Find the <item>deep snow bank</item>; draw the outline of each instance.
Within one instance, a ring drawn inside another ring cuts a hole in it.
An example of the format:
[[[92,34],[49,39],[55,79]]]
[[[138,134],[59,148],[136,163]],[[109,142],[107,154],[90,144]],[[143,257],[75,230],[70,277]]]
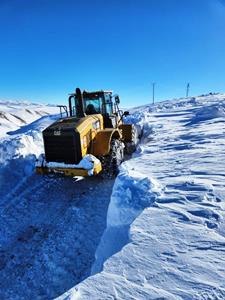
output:
[[[145,177],[136,171],[130,170],[124,162],[121,168],[120,173],[115,182],[107,214],[107,226],[97,250],[96,255],[96,260],[92,268],[92,275],[102,270],[104,262],[111,256],[122,249],[130,240],[129,232],[130,226],[133,222],[144,209],[154,204],[156,198],[159,194],[160,190],[159,186],[156,181],[152,178]]]
[[[0,164],[5,164],[12,159],[17,158],[21,156],[24,157],[30,154],[34,154],[37,158],[44,151],[43,148],[42,131],[49,125],[59,118],[59,115],[54,115],[50,116],[44,116],[30,124],[23,126],[19,129],[9,132],[7,137],[1,139],[0,150]]]
[[[59,117],[59,109],[55,106],[25,102],[13,101],[0,101],[0,164],[5,164],[11,160],[21,156],[24,157],[31,154],[38,156],[43,151],[42,132],[46,127]]]

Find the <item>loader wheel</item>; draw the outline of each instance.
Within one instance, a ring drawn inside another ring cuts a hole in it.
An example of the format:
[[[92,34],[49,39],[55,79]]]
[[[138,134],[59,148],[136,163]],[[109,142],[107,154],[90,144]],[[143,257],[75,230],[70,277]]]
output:
[[[136,151],[136,147],[138,142],[138,133],[136,127],[133,127],[132,129],[132,133],[131,133],[132,135],[131,142],[129,142],[125,143],[125,153],[129,155],[130,155],[134,152]]]
[[[122,162],[124,159],[124,144],[120,140],[114,139],[113,139],[111,143],[111,149],[109,155],[103,156],[102,156],[99,158],[102,164],[102,172],[101,174],[103,178],[108,178],[108,179],[116,177],[119,171],[119,167]]]

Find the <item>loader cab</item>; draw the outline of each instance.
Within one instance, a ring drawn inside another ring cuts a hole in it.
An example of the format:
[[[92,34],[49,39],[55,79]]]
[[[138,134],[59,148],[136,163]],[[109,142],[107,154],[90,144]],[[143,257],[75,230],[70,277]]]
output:
[[[97,113],[104,115],[109,114],[107,115],[111,116],[113,115],[113,111],[112,92],[99,91],[99,92],[88,93],[84,91],[83,94],[83,99],[85,111],[86,114],[92,114],[92,109]],[[90,108],[91,106],[91,110]]]
[[[88,93],[89,92],[84,91],[83,94],[83,100],[85,112],[87,115],[92,114],[101,114],[103,117],[104,123],[104,127],[107,128],[115,128],[117,125],[117,118],[113,104],[112,97],[112,92],[110,91],[100,91]]]
[[[118,106],[118,101],[116,97],[114,103],[113,100],[112,91],[103,91],[89,92],[85,91],[81,92],[80,89],[76,89],[76,93],[70,95],[69,100],[69,107],[70,117],[85,117],[86,115],[99,114],[103,115],[104,125],[105,128],[115,128],[118,126],[119,114],[120,114]]]
[[[85,112],[87,115],[94,114],[105,114],[104,108],[103,106],[105,101],[103,92],[97,92],[89,93],[84,91],[83,94],[83,100]]]

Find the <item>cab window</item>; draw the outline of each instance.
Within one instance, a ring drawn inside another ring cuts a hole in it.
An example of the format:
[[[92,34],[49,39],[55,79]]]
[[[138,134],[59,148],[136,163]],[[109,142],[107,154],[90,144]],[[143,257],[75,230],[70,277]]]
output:
[[[96,98],[86,98],[84,99],[85,113],[89,115],[90,114],[95,114],[102,113],[102,97],[98,97]]]
[[[111,117],[112,113],[112,103],[111,98],[109,94],[105,94],[105,109],[106,113],[110,115]]]

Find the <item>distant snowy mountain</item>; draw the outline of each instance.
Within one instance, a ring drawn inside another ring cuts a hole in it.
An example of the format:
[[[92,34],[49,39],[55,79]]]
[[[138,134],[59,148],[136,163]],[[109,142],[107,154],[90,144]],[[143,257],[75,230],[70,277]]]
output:
[[[35,175],[33,170],[35,159],[43,150],[41,131],[58,117],[56,108],[47,106],[0,104],[1,135],[0,154],[0,294],[1,299],[93,299],[187,299],[206,300],[225,299],[225,149],[225,94],[214,94],[198,97],[193,97],[161,102],[154,105],[147,105],[132,109],[129,120],[143,128],[143,136],[137,150],[132,157],[121,165],[120,173],[115,181],[95,178],[81,179],[48,177]]]
[[[36,120],[45,115],[59,113],[59,109],[55,106],[34,103],[15,101],[0,101],[0,137],[5,136],[8,131],[17,129]]]

